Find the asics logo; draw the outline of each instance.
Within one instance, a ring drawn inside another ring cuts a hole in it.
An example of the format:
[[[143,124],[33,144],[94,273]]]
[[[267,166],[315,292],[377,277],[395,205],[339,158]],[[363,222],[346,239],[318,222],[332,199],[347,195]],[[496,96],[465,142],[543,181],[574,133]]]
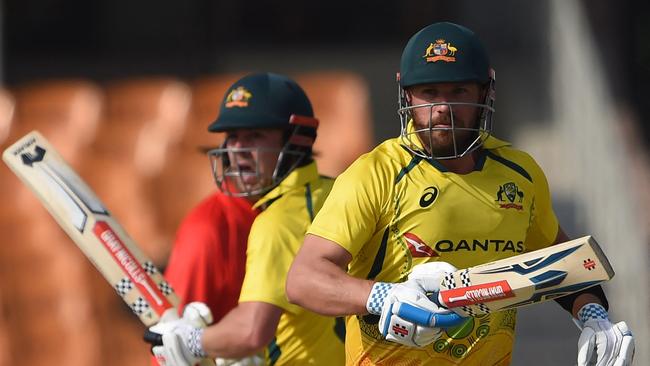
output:
[[[424,191],[424,192],[420,199],[419,203],[420,207],[425,208],[430,206],[436,199],[438,195],[438,190],[436,187],[432,186],[431,187],[427,187]]]

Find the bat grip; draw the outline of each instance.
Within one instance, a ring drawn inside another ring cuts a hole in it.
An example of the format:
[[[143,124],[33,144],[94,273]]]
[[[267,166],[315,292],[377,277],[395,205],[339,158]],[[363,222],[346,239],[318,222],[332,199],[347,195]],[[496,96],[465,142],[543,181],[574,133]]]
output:
[[[439,292],[437,291],[435,292],[427,292],[427,296],[429,299],[431,301],[441,308],[449,308],[439,300]]]
[[[147,329],[143,336],[144,341],[154,346],[159,346],[163,344],[162,339],[162,335],[158,333],[153,332]],[[200,366],[215,366],[215,360],[211,359],[204,358],[199,363]]]
[[[158,346],[163,344],[162,338],[162,334],[157,333],[153,332],[148,329],[146,329],[144,334],[143,336],[143,340],[153,346]]]
[[[467,319],[453,312],[445,314],[440,314],[405,303],[399,303],[397,311],[397,315],[403,319],[421,325],[429,327],[446,328],[454,327],[461,324]]]

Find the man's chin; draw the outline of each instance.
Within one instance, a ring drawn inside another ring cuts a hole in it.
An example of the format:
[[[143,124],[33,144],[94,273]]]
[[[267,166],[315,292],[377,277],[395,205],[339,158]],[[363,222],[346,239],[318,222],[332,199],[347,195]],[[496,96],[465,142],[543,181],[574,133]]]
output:
[[[445,156],[454,154],[454,146],[453,139],[447,138],[442,139],[438,138],[439,139],[433,139],[432,144],[430,150],[434,156]]]
[[[449,144],[441,145],[434,144],[434,148],[431,150],[434,157],[447,157],[454,156],[464,153],[470,144],[465,143],[456,145],[458,146],[454,150],[454,143]]]
[[[456,155],[461,154],[466,151],[474,139],[468,136],[456,136],[456,149],[454,149],[454,139],[449,135],[442,138],[436,138],[434,137],[431,151],[433,156],[452,156]]]
[[[254,192],[259,191],[263,188],[266,187],[271,184],[270,183],[266,183],[266,184],[262,183],[257,179],[251,179],[249,180],[243,179],[240,183],[241,187],[242,188],[249,192]]]

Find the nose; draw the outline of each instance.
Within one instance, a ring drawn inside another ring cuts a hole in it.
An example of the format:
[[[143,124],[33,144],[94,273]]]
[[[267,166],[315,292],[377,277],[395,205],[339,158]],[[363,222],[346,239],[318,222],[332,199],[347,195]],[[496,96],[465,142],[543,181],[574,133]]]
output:
[[[451,113],[451,108],[446,98],[438,98],[430,103],[434,103],[430,110],[430,114],[432,119],[437,120],[441,118],[447,118]]]
[[[229,148],[240,148],[241,146],[241,142],[239,140],[235,139],[230,139],[232,140],[228,141],[228,144],[227,144]]]
[[[440,99],[442,100],[437,100],[433,102],[435,103],[439,103],[441,104],[433,105],[432,109],[434,113],[447,114],[450,112],[450,106],[447,99]]]

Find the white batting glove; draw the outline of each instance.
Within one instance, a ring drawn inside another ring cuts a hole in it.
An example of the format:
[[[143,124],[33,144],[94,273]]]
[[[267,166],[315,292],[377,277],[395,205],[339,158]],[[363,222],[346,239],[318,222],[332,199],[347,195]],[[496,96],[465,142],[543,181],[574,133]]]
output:
[[[456,267],[446,262],[430,262],[414,266],[405,283],[408,286],[422,291],[426,293],[436,293],[440,291],[440,284],[445,275],[457,271]]]
[[[439,310],[438,306],[427,298],[426,293],[412,288],[400,283],[388,283],[378,282],[374,284],[366,305],[368,311],[372,314],[380,315],[379,330],[386,340],[413,347],[422,347],[435,341],[441,334],[443,330],[439,328],[430,327],[418,324],[412,321],[407,320],[400,316],[400,309],[405,304],[425,311],[429,313],[434,313]]]
[[[449,327],[457,325],[463,322],[463,318],[431,301],[427,296],[430,293],[437,293],[442,279],[447,273],[457,271],[456,267],[446,262],[432,262],[414,266],[406,282],[398,284],[388,283],[375,283],[367,302],[367,310],[373,314],[381,314],[379,328],[385,339],[409,346],[421,347],[435,341],[443,332],[442,327]]]
[[[438,294],[440,290],[440,285],[444,277],[449,273],[457,271],[457,268],[449,263],[448,262],[430,262],[414,266],[404,285],[410,287],[427,294],[427,297],[439,307],[435,314],[425,314],[419,311],[414,311],[403,312],[402,317],[408,320],[414,321],[419,324],[445,328],[453,327],[465,321],[465,318],[449,310],[438,301]]]
[[[579,310],[578,315],[579,319],[575,323],[583,330],[578,341],[578,366],[594,365],[599,366],[628,366],[632,364],[635,349],[634,338],[625,321],[613,324],[609,321],[607,312],[600,304],[590,303],[585,305]]]
[[[215,361],[217,366],[261,366],[265,364],[265,362],[263,358],[257,355],[252,356],[240,359],[231,359],[217,358]]]
[[[193,302],[186,306],[183,313],[183,317],[179,319],[174,313],[167,313],[159,323],[149,328],[149,334],[155,334],[160,335],[160,342],[152,347],[152,352],[161,366],[191,366],[198,363],[207,356],[202,347],[201,342],[204,328],[212,322],[212,315],[210,310],[205,304],[198,302]]]

